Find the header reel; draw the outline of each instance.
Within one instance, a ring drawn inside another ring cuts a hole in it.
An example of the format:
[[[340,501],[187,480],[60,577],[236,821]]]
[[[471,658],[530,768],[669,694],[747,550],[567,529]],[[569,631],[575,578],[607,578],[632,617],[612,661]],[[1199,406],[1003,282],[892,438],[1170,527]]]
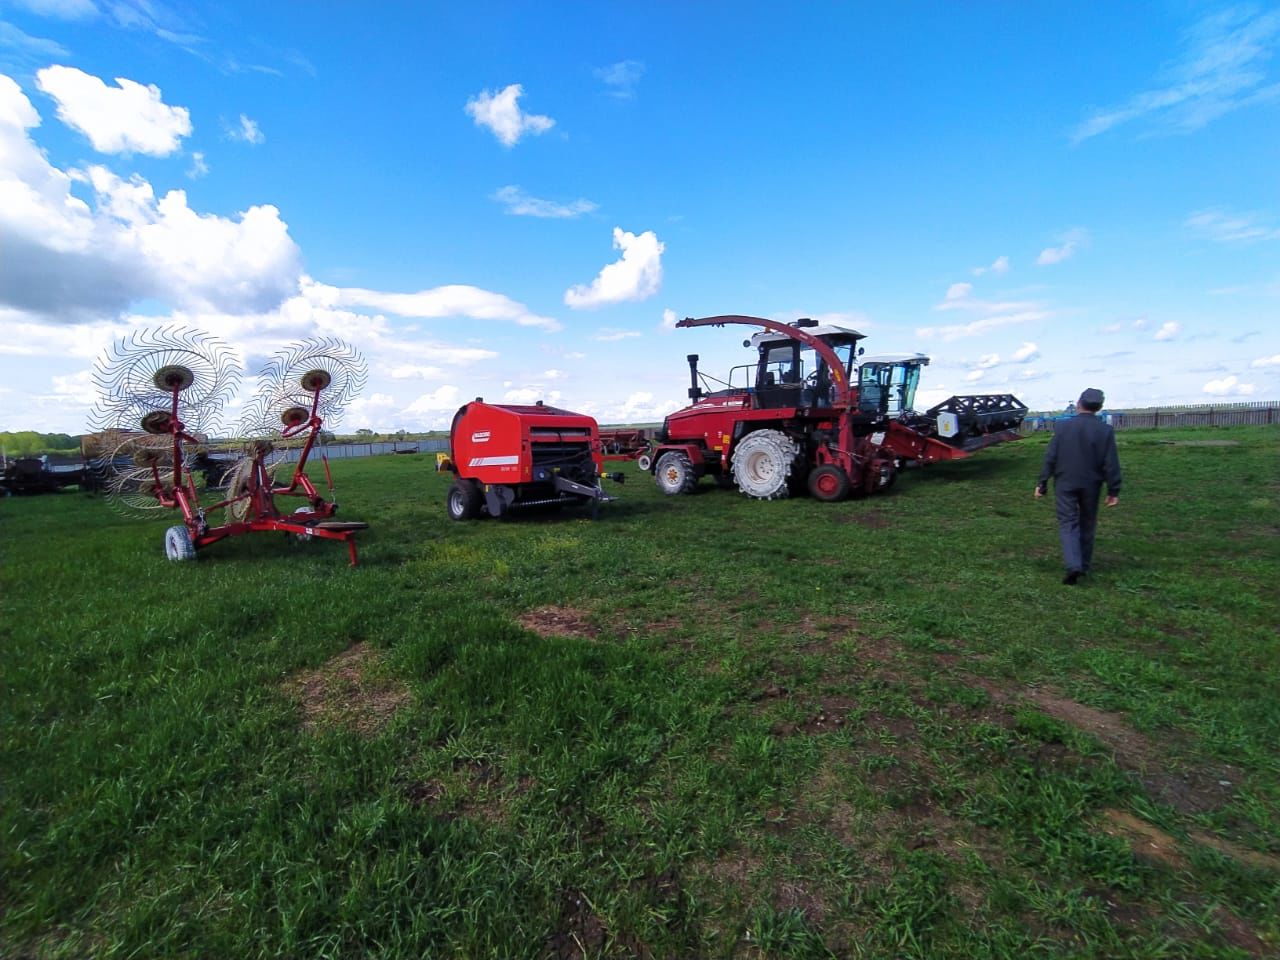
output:
[[[305,340],[274,355],[258,377],[258,390],[241,420],[239,458],[226,473],[225,499],[202,507],[192,468],[198,456],[208,465],[207,434],[220,427],[220,418],[239,381],[240,372],[225,344],[198,331],[173,327],[139,332],[113,346],[95,366],[94,379],[101,393],[93,419],[103,434],[97,468],[108,477],[106,487],[112,503],[127,514],[153,516],[160,509],[180,509],[184,523],[167,530],[164,547],[170,560],[193,560],[197,550],[224,538],[252,532],[279,531],[301,540],[330,539],[347,543],[352,566],[358,561],[353,534],[368,524],[334,520],[338,504],[321,496],[305,472],[307,459],[326,419],[338,420],[345,405],[364,384],[367,369],[358,351],[336,338]],[[301,446],[287,483],[278,483],[275,476],[285,464],[276,447]],[[277,507],[276,496],[304,497],[305,505],[284,516]],[[225,510],[225,523],[210,526],[208,513]],[[327,461],[323,458],[329,489],[334,489]]]

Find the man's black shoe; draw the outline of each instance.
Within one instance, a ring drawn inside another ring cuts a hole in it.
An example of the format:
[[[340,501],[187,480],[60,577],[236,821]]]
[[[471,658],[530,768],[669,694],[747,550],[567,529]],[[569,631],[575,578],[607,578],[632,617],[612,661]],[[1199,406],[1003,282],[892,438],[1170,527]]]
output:
[[[1066,585],[1076,585],[1081,577],[1083,576],[1083,572],[1078,570],[1069,570],[1062,581]]]

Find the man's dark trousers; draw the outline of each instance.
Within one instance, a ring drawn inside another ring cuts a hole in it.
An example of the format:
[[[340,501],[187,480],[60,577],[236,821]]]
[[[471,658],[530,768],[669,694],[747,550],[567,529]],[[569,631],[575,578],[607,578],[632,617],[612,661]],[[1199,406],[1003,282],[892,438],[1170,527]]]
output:
[[[1101,493],[1101,487],[1096,485],[1086,489],[1055,484],[1055,494],[1056,510],[1063,556],[1066,568],[1070,571],[1090,572]]]

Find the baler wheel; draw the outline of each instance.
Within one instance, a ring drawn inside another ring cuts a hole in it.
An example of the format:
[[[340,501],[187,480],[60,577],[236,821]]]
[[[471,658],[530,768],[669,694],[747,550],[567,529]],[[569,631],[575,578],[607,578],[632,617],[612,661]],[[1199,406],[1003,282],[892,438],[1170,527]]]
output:
[[[850,490],[850,481],[843,469],[830,463],[814,468],[809,474],[807,483],[810,494],[816,499],[826,502],[836,502],[846,498]]]
[[[171,561],[190,561],[196,559],[196,550],[189,529],[184,525],[176,525],[166,529],[165,540],[165,550],[167,558]]]
[[[473,480],[458,478],[448,491],[446,504],[448,513],[451,519],[458,521],[474,519],[479,516],[482,504],[481,494]]]
[[[789,492],[788,481],[795,464],[798,450],[796,443],[780,431],[765,429],[752,432],[740,441],[732,457],[733,478],[742,492],[752,498],[769,499],[787,497]]]
[[[658,459],[655,471],[655,479],[658,487],[665,494],[670,496],[691,493],[697,487],[698,477],[687,454],[669,450]]]

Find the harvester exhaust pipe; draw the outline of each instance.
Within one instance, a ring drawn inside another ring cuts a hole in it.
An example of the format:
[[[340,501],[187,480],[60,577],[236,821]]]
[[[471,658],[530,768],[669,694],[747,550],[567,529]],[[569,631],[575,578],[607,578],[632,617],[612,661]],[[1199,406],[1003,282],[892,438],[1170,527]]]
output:
[[[703,396],[703,392],[699,384],[697,364],[699,360],[699,355],[695,354],[686,355],[690,369],[691,385],[688,392],[689,399],[696,401]]]

